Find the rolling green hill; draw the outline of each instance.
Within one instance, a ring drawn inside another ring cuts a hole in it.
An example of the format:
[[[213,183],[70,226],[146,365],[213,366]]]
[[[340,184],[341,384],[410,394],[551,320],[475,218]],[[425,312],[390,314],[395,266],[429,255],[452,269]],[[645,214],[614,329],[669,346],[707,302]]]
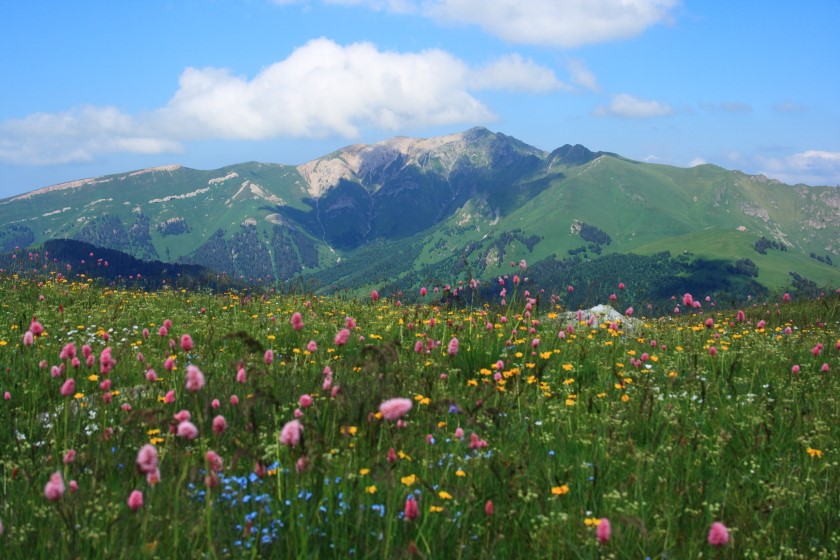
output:
[[[633,254],[650,257],[666,253],[680,261],[674,271],[689,261],[720,262],[721,286],[729,289],[747,280],[775,289],[790,285],[793,273],[822,286],[840,284],[840,189],[828,187],[791,186],[710,165],[683,168],[639,162],[569,144],[548,153],[505,135],[477,127],[464,132],[429,139],[394,138],[372,145],[353,145],[299,166],[249,162],[209,171],[169,166],[65,183],[0,201],[0,252],[40,245],[48,239],[68,238],[124,252],[141,259],[200,265],[238,278],[271,283],[299,278],[323,291],[381,285],[407,289],[426,282],[448,283],[460,275],[489,279],[506,273],[509,261],[545,262],[555,275],[575,264],[585,269],[614,255]]]

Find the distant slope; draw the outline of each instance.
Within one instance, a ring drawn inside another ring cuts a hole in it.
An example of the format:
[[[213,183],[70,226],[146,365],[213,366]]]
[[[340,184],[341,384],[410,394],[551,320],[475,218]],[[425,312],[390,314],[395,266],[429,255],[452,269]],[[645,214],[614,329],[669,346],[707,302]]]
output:
[[[29,254],[25,258],[18,252],[0,254],[0,269],[6,271],[31,272],[34,268],[42,272],[46,269],[59,273],[68,278],[94,278],[110,282],[121,282],[153,289],[166,285],[173,287],[194,289],[199,288],[224,289],[245,287],[244,283],[234,281],[225,275],[200,266],[165,263],[157,260],[145,261],[116,250],[99,247],[80,241],[64,239],[52,239],[44,242],[38,252]]]
[[[568,144],[547,153],[501,133],[478,128],[430,139],[394,138],[371,145],[351,145],[300,166],[248,162],[210,171],[167,166],[56,185],[0,201],[0,251],[37,245],[54,238],[67,238],[125,252],[141,259],[200,265],[245,281],[273,282],[304,278],[327,290],[384,282],[405,287],[432,277],[448,283],[456,273],[487,279],[503,273],[508,260],[590,262],[615,254],[652,255],[667,252],[676,257],[727,263],[749,260],[758,270],[752,279],[770,288],[790,285],[792,271],[822,285],[840,285],[840,188],[792,186],[706,164],[689,169],[631,161],[618,155]]]

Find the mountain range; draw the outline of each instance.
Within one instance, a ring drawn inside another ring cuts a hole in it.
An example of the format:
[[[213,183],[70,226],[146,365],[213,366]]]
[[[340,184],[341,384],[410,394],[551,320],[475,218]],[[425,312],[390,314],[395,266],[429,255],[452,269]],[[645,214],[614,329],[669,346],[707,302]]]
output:
[[[49,239],[69,239],[123,252],[145,261],[199,265],[244,280],[271,283],[300,280],[315,290],[328,291],[383,285],[403,289],[470,276],[487,280],[509,273],[511,261],[524,260],[552,272],[558,285],[578,268],[630,255],[654,268],[681,262],[684,269],[667,269],[677,277],[691,274],[690,263],[714,263],[724,285],[738,279],[771,289],[783,288],[799,277],[820,286],[840,285],[840,188],[792,185],[707,164],[686,168],[633,161],[616,154],[568,144],[547,152],[481,127],[462,132],[428,139],[397,137],[370,145],[351,145],[299,166],[250,162],[201,171],[173,165],[63,183],[0,201],[0,252],[39,246]],[[611,276],[621,279],[623,271],[616,268]]]

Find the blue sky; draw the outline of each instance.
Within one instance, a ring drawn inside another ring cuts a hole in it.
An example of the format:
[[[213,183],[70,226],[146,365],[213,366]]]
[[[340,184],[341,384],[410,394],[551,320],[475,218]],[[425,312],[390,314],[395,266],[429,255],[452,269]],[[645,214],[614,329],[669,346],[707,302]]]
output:
[[[66,181],[169,164],[208,170],[249,160],[298,165],[351,143],[371,143],[397,135],[429,137],[482,125],[545,150],[576,143],[639,160],[685,167],[703,162],[765,175],[790,183],[840,185],[840,3],[836,0],[783,1],[639,0],[89,0],[80,2],[7,0],[0,8],[4,29],[0,37],[0,198]]]

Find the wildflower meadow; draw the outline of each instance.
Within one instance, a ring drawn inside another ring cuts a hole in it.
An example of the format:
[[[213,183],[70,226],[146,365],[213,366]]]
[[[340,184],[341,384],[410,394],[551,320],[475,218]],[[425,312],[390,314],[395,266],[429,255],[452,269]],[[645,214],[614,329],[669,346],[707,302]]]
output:
[[[840,540],[840,294],[830,292],[813,301],[781,296],[725,310],[699,295],[678,294],[674,312],[657,318],[634,315],[620,285],[610,305],[624,313],[623,321],[564,307],[563,297],[530,292],[527,282],[508,283],[497,300],[448,305],[432,285],[411,293],[322,296],[239,291],[221,293],[108,286],[85,277],[44,272],[6,273],[0,277],[0,555],[6,558],[737,558],[838,558]]]

